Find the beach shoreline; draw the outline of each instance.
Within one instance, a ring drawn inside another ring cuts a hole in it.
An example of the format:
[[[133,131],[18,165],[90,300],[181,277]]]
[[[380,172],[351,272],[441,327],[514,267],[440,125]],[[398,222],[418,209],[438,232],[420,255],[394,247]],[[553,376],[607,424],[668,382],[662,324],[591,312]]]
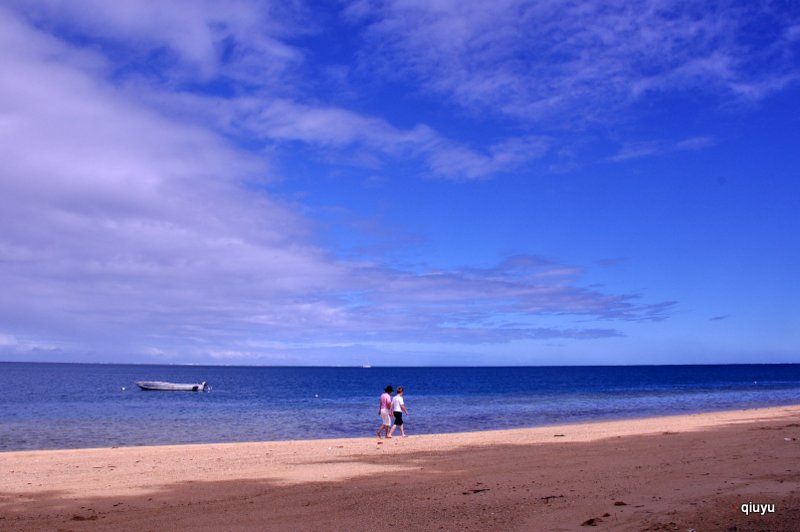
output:
[[[373,530],[380,515],[392,515],[392,500],[402,501],[394,523],[417,529],[528,529],[532,526],[556,530],[582,529],[582,522],[617,529],[705,529],[726,526],[785,529],[800,516],[800,405],[490,431],[419,435],[393,439],[360,438],[0,452],[0,529],[31,530],[48,528],[129,530],[162,528],[167,523],[179,529]],[[772,503],[776,511],[757,516],[736,510],[737,503]]]

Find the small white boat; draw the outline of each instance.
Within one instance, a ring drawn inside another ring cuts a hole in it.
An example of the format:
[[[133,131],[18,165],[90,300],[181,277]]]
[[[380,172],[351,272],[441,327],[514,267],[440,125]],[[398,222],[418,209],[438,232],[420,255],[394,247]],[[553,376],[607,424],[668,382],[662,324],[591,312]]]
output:
[[[161,381],[136,381],[136,385],[140,387],[142,390],[151,391],[191,391],[195,392],[202,391],[206,391],[208,387],[207,382],[203,382],[198,384],[191,384],[173,383]]]

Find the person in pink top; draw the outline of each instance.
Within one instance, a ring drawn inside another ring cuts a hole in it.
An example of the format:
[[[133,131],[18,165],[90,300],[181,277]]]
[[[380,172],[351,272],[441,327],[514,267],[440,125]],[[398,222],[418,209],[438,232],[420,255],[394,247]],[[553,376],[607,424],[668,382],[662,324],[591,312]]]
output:
[[[391,394],[393,390],[393,386],[388,386],[384,389],[384,393],[380,396],[379,405],[379,415],[382,419],[382,423],[377,432],[377,437],[381,438],[383,432],[387,438],[393,437],[389,434],[389,430],[392,423],[391,419],[392,417],[392,401]]]

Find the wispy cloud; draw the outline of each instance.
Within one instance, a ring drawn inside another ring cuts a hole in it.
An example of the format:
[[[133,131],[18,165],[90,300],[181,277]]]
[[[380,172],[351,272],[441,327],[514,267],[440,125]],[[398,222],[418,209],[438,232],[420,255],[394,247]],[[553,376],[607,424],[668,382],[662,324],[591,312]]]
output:
[[[410,156],[424,161],[431,175],[457,180],[473,179],[489,176],[501,171],[513,169],[521,164],[541,157],[547,149],[546,139],[537,138],[508,140],[481,150],[475,150],[443,137],[427,126],[421,124],[406,130],[399,129],[381,119],[366,116],[340,108],[306,105],[286,100],[276,100],[265,104],[259,101],[239,107],[236,126],[263,138],[281,141],[297,141],[323,148],[348,148],[380,155],[380,160]]]
[[[522,167],[545,156],[550,148],[550,139],[545,136],[528,135],[505,138],[493,144],[473,146],[446,137],[423,123],[404,130],[381,118],[352,111],[341,107],[302,103],[293,99],[278,97],[250,97],[226,98],[180,94],[165,95],[157,93],[147,100],[157,107],[179,113],[186,117],[204,115],[215,128],[234,138],[256,139],[274,145],[293,144],[308,148],[308,156],[320,158],[320,153],[334,160],[378,169],[401,160],[417,161],[421,166],[419,175],[456,181],[484,179]]]
[[[608,159],[612,161],[624,161],[643,157],[663,155],[669,153],[679,151],[690,151],[699,150],[711,146],[715,143],[714,139],[709,137],[693,137],[681,140],[662,140],[631,142],[624,144],[617,153]]]
[[[76,32],[108,53],[92,56],[104,66],[104,77],[134,98],[169,114],[181,114],[185,120],[203,121],[226,135],[266,142],[294,142],[308,147],[310,157],[323,150],[327,157],[364,166],[380,167],[404,157],[420,162],[427,176],[461,181],[485,178],[520,167],[545,155],[549,141],[543,136],[520,136],[504,138],[489,146],[472,146],[444,136],[422,123],[408,129],[398,128],[382,118],[371,116],[341,107],[321,104],[304,90],[305,80],[301,72],[306,50],[286,43],[291,39],[314,31],[315,24],[299,3],[288,6],[273,2],[232,2],[223,9],[213,2],[178,2],[165,6],[157,2],[144,1],[121,4],[88,0],[84,2],[14,2],[27,19],[58,31]],[[210,94],[203,90],[206,84],[227,89],[228,95]]]
[[[771,2],[749,3],[722,0],[703,4],[703,8],[675,0],[652,0],[634,3],[617,0],[593,2],[504,0],[487,6],[485,2],[452,0],[422,2],[398,0],[363,1],[351,6],[348,12],[355,24],[365,25],[372,44],[364,60],[385,75],[412,80],[428,91],[452,97],[459,104],[477,112],[500,112],[521,120],[552,126],[610,120],[646,93],[691,90],[717,94],[722,98],[758,99],[797,80],[796,49],[792,47],[800,14]],[[756,38],[750,30],[755,25],[761,29]]]
[[[0,354],[5,353],[16,353],[24,356],[45,353],[58,353],[64,347],[51,343],[42,343],[34,340],[19,338],[13,335],[0,333]]]

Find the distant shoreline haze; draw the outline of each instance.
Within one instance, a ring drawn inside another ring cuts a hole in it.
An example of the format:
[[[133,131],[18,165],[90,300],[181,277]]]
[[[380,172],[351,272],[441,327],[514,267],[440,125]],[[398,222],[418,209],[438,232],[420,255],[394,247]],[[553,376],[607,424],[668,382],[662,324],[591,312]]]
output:
[[[83,365],[110,366],[198,367],[221,368],[305,368],[354,369],[386,369],[399,368],[414,369],[437,368],[598,368],[695,367],[756,366],[800,366],[800,363],[788,362],[772,362],[750,363],[735,362],[727,363],[697,363],[693,364],[681,363],[623,364],[516,364],[494,365],[370,365],[366,367],[357,364],[349,365],[332,365],[262,364],[221,364],[199,363],[159,363],[137,362],[100,362],[66,361],[6,360],[0,360],[0,364]]]

